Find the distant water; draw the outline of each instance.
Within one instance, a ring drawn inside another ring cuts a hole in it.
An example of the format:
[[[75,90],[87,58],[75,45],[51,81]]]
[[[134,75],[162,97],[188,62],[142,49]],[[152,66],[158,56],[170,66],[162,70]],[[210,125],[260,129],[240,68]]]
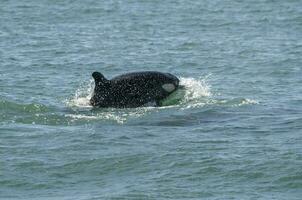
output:
[[[0,199],[82,199],[230,199],[301,199],[302,193],[302,6],[301,0],[283,0],[223,1],[214,0],[192,1],[160,1],[156,0],[102,1],[0,0]],[[101,72],[108,78],[130,71],[153,70],[173,73],[179,77],[186,90],[180,91],[163,102],[163,108],[148,107],[132,109],[93,109],[87,104],[94,85],[90,74],[96,70]]]

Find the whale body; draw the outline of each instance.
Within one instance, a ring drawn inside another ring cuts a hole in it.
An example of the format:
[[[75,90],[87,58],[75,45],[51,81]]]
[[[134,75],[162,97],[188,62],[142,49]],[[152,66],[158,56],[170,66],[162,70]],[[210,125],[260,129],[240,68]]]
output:
[[[160,106],[160,101],[167,97],[176,90],[178,89],[179,85],[179,79],[175,76],[169,73],[165,73],[153,71],[145,71],[139,72],[128,73],[115,77],[110,80],[106,79],[101,73],[97,72],[93,72],[92,76],[95,82],[95,87],[92,96],[90,100],[90,104],[95,107],[103,107],[128,108],[139,107],[147,105],[151,105]]]

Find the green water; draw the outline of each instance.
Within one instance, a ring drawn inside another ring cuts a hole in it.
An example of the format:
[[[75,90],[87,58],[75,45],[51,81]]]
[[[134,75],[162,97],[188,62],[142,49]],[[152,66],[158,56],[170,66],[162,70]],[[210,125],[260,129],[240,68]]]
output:
[[[0,0],[0,199],[157,199],[298,199],[302,198],[302,67],[302,4],[301,0],[211,1],[150,1],[100,1]],[[179,77],[184,88],[165,100],[162,107],[149,107],[130,109],[92,109],[88,103],[93,87],[91,73],[97,70],[109,78],[127,72],[147,70],[169,72]]]

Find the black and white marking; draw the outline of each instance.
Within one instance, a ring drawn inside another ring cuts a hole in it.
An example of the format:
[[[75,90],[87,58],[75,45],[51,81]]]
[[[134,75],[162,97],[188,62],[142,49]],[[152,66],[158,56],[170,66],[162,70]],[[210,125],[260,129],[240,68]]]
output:
[[[138,107],[148,105],[153,105],[160,106],[160,100],[163,100],[176,90],[179,86],[179,79],[175,76],[169,73],[164,73],[152,71],[147,71],[143,72],[137,72],[124,74],[116,77],[110,80],[106,79],[102,74],[98,72],[94,72],[92,75],[95,81],[95,86],[93,95],[90,100],[90,104],[95,107],[115,107],[119,108],[134,107]]]

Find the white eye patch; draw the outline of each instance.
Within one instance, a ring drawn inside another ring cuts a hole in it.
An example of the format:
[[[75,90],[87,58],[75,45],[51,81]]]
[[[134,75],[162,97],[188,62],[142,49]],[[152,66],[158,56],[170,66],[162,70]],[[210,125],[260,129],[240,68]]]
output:
[[[163,84],[162,87],[165,91],[170,92],[174,91],[175,89],[175,88],[174,84],[169,83],[167,84]]]

